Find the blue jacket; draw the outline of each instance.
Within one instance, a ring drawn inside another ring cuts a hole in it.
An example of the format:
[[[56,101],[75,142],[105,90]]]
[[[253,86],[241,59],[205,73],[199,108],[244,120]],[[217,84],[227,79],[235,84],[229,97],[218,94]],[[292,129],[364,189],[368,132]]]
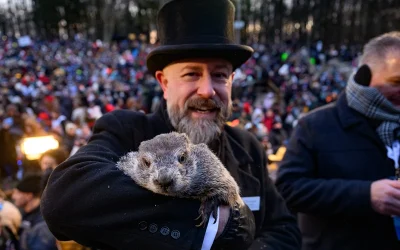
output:
[[[53,236],[43,218],[40,212],[40,208],[39,207],[34,210],[28,214],[24,215],[21,226],[22,230],[20,238],[20,250],[57,250],[56,241],[55,237]]]

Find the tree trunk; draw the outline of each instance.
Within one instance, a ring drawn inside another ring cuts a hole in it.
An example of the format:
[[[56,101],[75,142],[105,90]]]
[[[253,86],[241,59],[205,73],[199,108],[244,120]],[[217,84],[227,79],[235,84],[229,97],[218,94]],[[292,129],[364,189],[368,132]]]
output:
[[[116,4],[116,0],[105,0],[104,3],[102,11],[103,29],[103,42],[108,44],[111,42],[115,27],[116,15],[115,10]]]

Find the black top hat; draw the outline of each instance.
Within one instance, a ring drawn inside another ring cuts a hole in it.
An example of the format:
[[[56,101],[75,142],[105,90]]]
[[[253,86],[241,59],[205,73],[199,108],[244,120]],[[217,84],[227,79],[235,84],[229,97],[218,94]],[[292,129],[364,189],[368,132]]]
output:
[[[158,70],[162,70],[166,66],[172,62],[183,59],[190,58],[221,58],[231,62],[234,69],[240,66],[250,58],[253,52],[251,47],[243,45],[234,44],[234,32],[233,28],[235,9],[233,3],[229,0],[172,0],[164,5],[160,10],[158,14],[158,34],[160,41],[160,46],[153,50],[147,57],[147,66],[150,72],[154,73]]]

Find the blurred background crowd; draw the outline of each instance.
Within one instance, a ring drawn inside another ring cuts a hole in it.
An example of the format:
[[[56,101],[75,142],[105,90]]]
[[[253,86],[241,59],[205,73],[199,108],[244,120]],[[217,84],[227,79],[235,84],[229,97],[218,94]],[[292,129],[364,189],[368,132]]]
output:
[[[105,45],[100,40],[92,41],[77,36],[73,39],[63,40],[40,40],[30,41],[30,46],[21,46],[21,40],[10,37],[0,40],[0,146],[0,177],[3,194],[0,204],[6,204],[14,213],[5,217],[13,223],[13,228],[2,223],[2,228],[15,229],[7,234],[0,230],[0,250],[4,242],[4,249],[11,250],[13,246],[38,244],[40,249],[84,249],[75,242],[57,242],[48,229],[41,216],[39,207],[41,194],[53,169],[85,144],[90,137],[96,120],[106,113],[119,109],[125,109],[146,113],[155,112],[162,98],[162,91],[154,77],[148,73],[145,65],[147,53],[155,46],[136,39],[128,39]],[[355,66],[360,51],[355,47],[325,47],[320,40],[311,46],[301,46],[297,40],[289,40],[283,43],[268,45],[255,43],[250,45],[255,49],[254,56],[241,67],[236,69],[232,92],[233,112],[227,124],[247,130],[255,135],[263,145],[270,161],[270,174],[273,179],[278,163],[285,152],[285,144],[299,118],[316,108],[334,101],[346,85],[347,78]],[[29,222],[35,230],[23,229],[22,222]],[[0,218],[6,210],[0,209]]]
[[[77,151],[79,147],[85,144],[91,133],[95,121],[105,113],[118,109],[126,109],[147,113],[154,112],[162,97],[162,91],[154,77],[146,71],[145,58],[153,46],[138,40],[124,40],[105,47],[100,40],[91,42],[77,37],[71,40],[35,41],[32,46],[20,47],[17,40],[10,38],[0,41],[0,84],[1,92],[0,115],[0,143],[4,146],[0,153],[1,176],[7,180],[2,185],[7,190],[8,180],[20,179],[24,175],[41,171],[54,164],[44,160],[40,161],[38,154],[31,151],[40,150],[40,144],[29,148],[28,138],[36,137],[54,138],[56,146],[48,148],[62,150],[66,158]],[[355,65],[359,51],[356,47],[325,47],[320,41],[309,47],[301,46],[295,41],[289,40],[284,43],[271,45],[251,44],[256,52],[250,60],[235,72],[232,97],[233,101],[233,113],[227,125],[240,127],[254,133],[263,144],[268,155],[274,155],[284,145],[298,119],[303,115],[319,106],[335,101],[341,90],[345,87],[347,78]],[[54,143],[44,141],[42,145],[53,145]],[[57,156],[58,161],[62,161],[62,157]]]

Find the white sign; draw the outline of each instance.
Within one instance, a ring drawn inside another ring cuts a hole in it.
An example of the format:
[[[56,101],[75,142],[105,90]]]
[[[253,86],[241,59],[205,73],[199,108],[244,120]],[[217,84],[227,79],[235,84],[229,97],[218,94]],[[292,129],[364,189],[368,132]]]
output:
[[[240,20],[236,20],[238,21],[234,21],[234,28],[237,29],[242,29],[245,25],[244,21]]]
[[[243,197],[242,199],[247,206],[248,206],[251,211],[259,211],[260,209],[260,196],[256,196],[254,197]]]

